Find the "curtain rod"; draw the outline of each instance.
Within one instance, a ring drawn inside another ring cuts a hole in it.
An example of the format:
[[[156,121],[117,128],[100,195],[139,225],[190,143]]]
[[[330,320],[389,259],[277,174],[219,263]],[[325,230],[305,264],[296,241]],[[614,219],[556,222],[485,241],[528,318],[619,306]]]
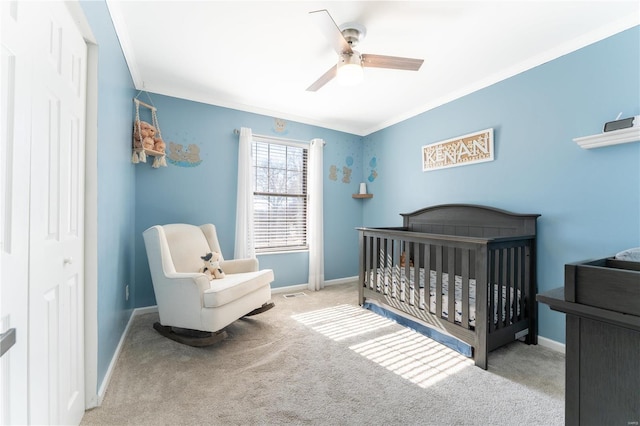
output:
[[[275,136],[263,135],[252,133],[252,135],[257,137],[260,138],[269,139],[277,141],[288,142],[305,144],[309,144],[311,142],[308,140],[300,140],[284,138],[279,137]],[[240,134],[240,130],[238,129],[234,129],[233,132],[236,136]],[[325,143],[327,142],[323,141],[323,145],[327,144]]]

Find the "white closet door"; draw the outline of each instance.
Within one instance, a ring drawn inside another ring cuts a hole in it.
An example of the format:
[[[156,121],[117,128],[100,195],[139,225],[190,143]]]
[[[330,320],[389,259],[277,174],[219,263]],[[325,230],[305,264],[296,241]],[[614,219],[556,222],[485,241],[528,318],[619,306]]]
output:
[[[0,244],[1,257],[0,268],[1,273],[0,290],[0,333],[8,333],[11,329],[15,330],[15,343],[0,359],[0,424],[28,424],[28,346],[29,214],[31,102],[31,75],[32,69],[30,39],[30,16],[25,11],[25,3],[0,1],[1,28],[0,145]]]
[[[2,2],[2,222],[2,299],[1,332],[8,327],[16,327],[18,344],[3,356],[0,364],[1,408],[0,421],[4,423],[39,424],[79,424],[84,412],[84,171],[86,74],[87,47],[64,2],[38,2]]]

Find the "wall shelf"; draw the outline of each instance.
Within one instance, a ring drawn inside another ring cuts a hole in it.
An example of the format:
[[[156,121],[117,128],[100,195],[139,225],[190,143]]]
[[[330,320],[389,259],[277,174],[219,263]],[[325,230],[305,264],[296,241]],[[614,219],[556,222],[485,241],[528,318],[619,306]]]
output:
[[[154,157],[154,160],[152,164],[152,168],[167,167],[166,158],[166,154],[167,153],[148,149],[134,148],[133,151],[132,160],[131,158],[132,163],[137,164],[141,162],[146,164],[146,157],[149,156]]]
[[[146,155],[152,156],[154,157],[163,156],[166,154],[163,152],[161,152],[153,150],[148,149],[134,148],[134,151],[139,153],[140,152],[144,151]]]
[[[372,198],[373,196],[373,194],[352,194],[352,198],[359,199],[365,199]]]
[[[609,132],[605,132],[600,134],[576,138],[573,139],[581,148],[586,149],[598,148],[608,146],[632,142],[636,142],[640,141],[640,127],[632,127],[630,128],[622,129]]]

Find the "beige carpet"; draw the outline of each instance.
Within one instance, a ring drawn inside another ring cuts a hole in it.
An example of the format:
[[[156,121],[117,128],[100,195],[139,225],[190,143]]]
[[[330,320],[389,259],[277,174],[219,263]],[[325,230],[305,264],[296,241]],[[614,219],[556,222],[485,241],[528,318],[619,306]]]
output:
[[[196,348],[181,345],[160,336],[152,327],[158,314],[141,315],[134,320],[101,407],[86,412],[81,424],[218,425],[268,425],[291,424],[362,425],[430,424],[485,425],[559,425],[564,423],[564,355],[538,346],[530,346],[517,342],[490,353],[488,371],[475,367],[472,361],[421,335],[358,307],[356,283],[328,287],[318,293],[305,291],[303,296],[285,298],[283,294],[274,294],[275,308],[260,315],[238,321],[228,327],[229,338],[214,347]]]

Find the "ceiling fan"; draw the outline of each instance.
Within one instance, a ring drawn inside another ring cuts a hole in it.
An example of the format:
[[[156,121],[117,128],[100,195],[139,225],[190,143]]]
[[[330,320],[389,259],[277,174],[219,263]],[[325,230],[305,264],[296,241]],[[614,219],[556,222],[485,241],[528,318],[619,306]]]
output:
[[[424,59],[418,59],[360,53],[352,49],[366,34],[366,28],[356,23],[348,23],[338,27],[327,10],[322,9],[309,13],[323,32],[334,49],[338,54],[338,62],[305,90],[314,92],[318,90],[335,77],[344,85],[351,85],[356,84],[363,79],[363,67],[370,67],[418,71],[423,63]]]

